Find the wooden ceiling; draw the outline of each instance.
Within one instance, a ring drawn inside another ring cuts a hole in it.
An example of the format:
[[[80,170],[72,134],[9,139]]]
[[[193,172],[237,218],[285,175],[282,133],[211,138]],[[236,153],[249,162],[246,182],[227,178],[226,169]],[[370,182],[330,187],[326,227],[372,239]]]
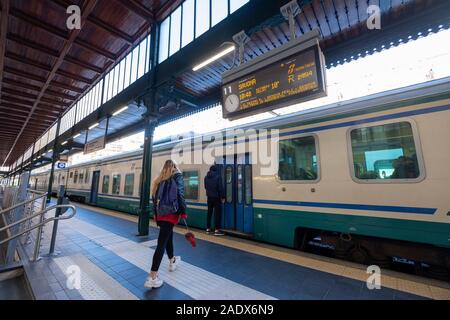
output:
[[[153,23],[165,17],[178,2],[173,0],[41,0],[37,1],[23,0],[0,0],[1,9],[0,24],[0,164],[10,165],[43,133],[50,127],[64,110],[95,83],[97,79],[125,54],[149,32]],[[69,15],[65,11],[72,3],[81,7],[81,29],[69,30],[65,24]]]
[[[331,49],[341,46],[366,34],[379,32],[380,36],[384,30],[400,21],[413,17],[436,4],[443,1],[437,0],[311,0],[298,0],[299,5],[302,4],[302,12],[296,16],[296,35],[300,36],[316,28],[320,30],[322,37],[320,45],[325,54]],[[189,71],[177,78],[177,86],[197,96],[207,95],[220,87],[222,73],[230,68],[236,62],[231,54],[205,67],[199,71]],[[265,24],[256,27],[249,32],[250,40],[246,46],[245,59],[248,61],[288,42],[290,33],[288,23],[281,16],[270,21]],[[382,27],[381,32],[374,30],[369,30],[366,25],[368,15],[367,10],[370,5],[379,6],[382,14]]]
[[[1,0],[0,40],[0,164],[10,165],[49,127],[66,108],[91,87],[106,72],[149,32],[153,23],[161,21],[180,4],[182,0],[32,0]],[[356,54],[356,50],[386,41],[385,35],[395,36],[399,33],[395,27],[406,23],[406,30],[411,30],[415,20],[426,12],[435,13],[436,19],[431,15],[432,24],[438,22],[438,17],[446,14],[441,7],[449,8],[448,0],[297,0],[303,11],[296,17],[296,34],[301,35],[319,27],[323,37],[321,44],[329,63],[338,56],[330,53]],[[170,78],[176,89],[194,98],[213,97],[220,87],[222,73],[233,65],[232,55],[220,59],[197,72],[191,70],[193,63],[205,54],[205,48],[194,42],[164,61],[159,68],[158,77]],[[287,42],[289,38],[289,28],[287,22],[279,14],[260,25],[255,25],[252,30],[246,30],[252,40],[246,45],[245,58],[249,60]],[[66,8],[73,3],[82,7],[82,30],[69,31],[66,26]],[[380,7],[382,14],[382,30],[372,31],[366,27],[367,7],[372,4]],[[231,17],[218,24],[226,28],[239,23]],[[191,111],[188,106],[170,114],[181,116]],[[263,0],[254,0],[254,8],[260,6]],[[198,38],[196,43],[208,43],[203,41]],[[426,24],[418,25],[422,31]]]

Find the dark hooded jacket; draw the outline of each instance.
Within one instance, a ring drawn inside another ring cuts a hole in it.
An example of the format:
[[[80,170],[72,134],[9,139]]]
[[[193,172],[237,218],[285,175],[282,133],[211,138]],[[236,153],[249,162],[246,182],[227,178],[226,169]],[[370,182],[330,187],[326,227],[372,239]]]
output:
[[[208,198],[218,198],[222,199],[225,198],[225,197],[222,180],[220,173],[216,166],[212,166],[204,179],[204,183],[206,191],[206,194]]]

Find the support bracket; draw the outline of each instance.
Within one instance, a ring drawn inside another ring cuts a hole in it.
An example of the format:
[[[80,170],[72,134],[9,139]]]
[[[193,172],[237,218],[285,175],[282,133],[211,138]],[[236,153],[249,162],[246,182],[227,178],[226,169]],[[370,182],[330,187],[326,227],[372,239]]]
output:
[[[289,23],[290,35],[290,39],[291,41],[295,39],[296,38],[295,25],[295,21],[294,19],[296,15],[300,14],[302,10],[301,9],[298,4],[296,0],[293,0],[288,3],[280,8],[280,11],[282,15]]]
[[[239,59],[239,65],[243,64],[245,62],[244,60],[245,44],[249,42],[250,41],[250,37],[244,32],[246,31],[241,31],[233,36],[232,38],[234,42],[238,45]]]

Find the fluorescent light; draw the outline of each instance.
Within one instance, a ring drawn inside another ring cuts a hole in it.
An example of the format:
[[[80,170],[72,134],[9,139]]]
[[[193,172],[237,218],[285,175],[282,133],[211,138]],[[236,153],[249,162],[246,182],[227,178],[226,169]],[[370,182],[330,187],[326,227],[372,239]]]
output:
[[[77,134],[71,138],[75,139],[81,135],[79,132],[78,134]]]
[[[50,149],[49,151],[48,149],[48,153],[53,152],[53,149]]]
[[[90,130],[98,126],[99,124],[100,123],[96,123],[92,125],[89,127],[89,131]]]
[[[220,52],[212,57],[197,65],[191,70],[196,71],[200,69],[218,59],[231,52],[235,50],[235,46],[231,46],[226,49]]]
[[[128,109],[128,106],[126,106],[113,113],[113,116],[115,116]]]
[[[67,140],[63,142],[60,144],[63,145],[67,144],[68,141]]]

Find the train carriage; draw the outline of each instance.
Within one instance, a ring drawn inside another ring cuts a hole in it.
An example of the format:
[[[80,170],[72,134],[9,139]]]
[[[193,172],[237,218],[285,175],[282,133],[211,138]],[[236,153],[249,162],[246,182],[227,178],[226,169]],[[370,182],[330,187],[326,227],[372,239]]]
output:
[[[450,93],[450,85],[447,79],[395,90],[258,122],[239,129],[254,129],[255,137],[237,136],[215,155],[215,162],[220,165],[226,192],[226,199],[223,209],[223,228],[230,233],[284,246],[302,249],[314,239],[334,249],[336,255],[364,263],[375,262],[381,265],[388,265],[393,257],[401,257],[438,267],[450,269],[450,152],[447,147],[450,134]],[[67,194],[74,199],[94,205],[138,214],[142,164],[142,150],[66,168]],[[206,199],[203,180],[209,168],[208,164],[181,164],[179,168],[183,171],[190,224],[205,229],[206,219]],[[162,165],[173,153],[174,147],[179,147],[181,142],[177,141],[153,146],[152,177],[156,176]],[[266,166],[258,160],[255,145],[266,139],[268,151],[275,152],[278,170],[271,175],[261,174]],[[279,136],[262,136],[263,129],[279,129]],[[214,143],[205,138],[203,148]],[[207,136],[227,135],[225,131]],[[194,138],[186,140],[190,146]]]

